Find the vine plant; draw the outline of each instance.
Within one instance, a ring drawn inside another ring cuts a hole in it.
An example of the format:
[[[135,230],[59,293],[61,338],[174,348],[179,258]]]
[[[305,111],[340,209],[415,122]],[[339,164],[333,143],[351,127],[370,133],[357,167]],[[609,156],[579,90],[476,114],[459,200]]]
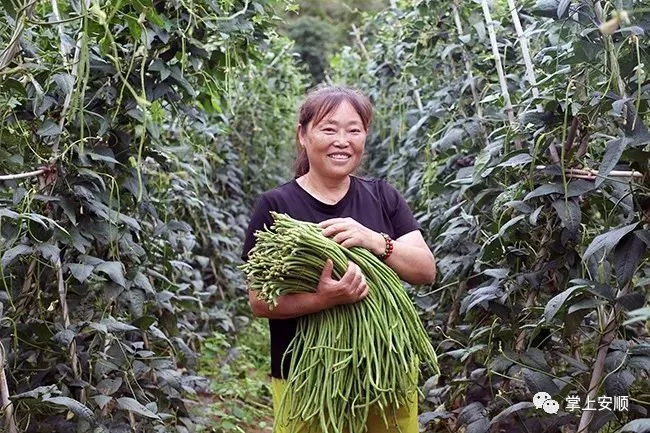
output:
[[[650,191],[647,66],[650,62],[648,50],[649,10],[639,1],[524,1],[439,2],[399,2],[365,23],[356,47],[344,49],[332,62],[331,79],[358,86],[371,95],[378,112],[369,146],[368,172],[390,178],[405,191],[437,256],[440,277],[434,287],[413,293],[441,356],[442,374],[426,381],[422,387],[431,410],[420,415],[421,424],[433,432],[457,432],[646,431],[650,426],[650,345],[647,304],[650,275],[648,260]],[[597,397],[628,396],[628,410],[582,410],[588,397],[598,409]],[[533,408],[532,396],[543,390],[561,404],[557,415]],[[568,410],[565,399],[576,394],[582,401],[579,410]]]
[[[0,390],[4,427],[8,432],[71,431],[193,431],[195,427],[185,399],[206,384],[195,372],[203,334],[217,329],[224,333],[232,329],[233,302],[245,288],[236,269],[250,193],[265,189],[280,167],[263,153],[270,142],[277,151],[289,147],[292,119],[282,117],[292,111],[305,82],[290,56],[290,43],[274,34],[273,1],[93,0],[70,1],[6,0],[0,20],[0,250],[1,261]],[[251,131],[265,130],[266,136],[245,137]],[[264,170],[269,175],[255,177],[249,169]],[[275,83],[269,82],[272,63]],[[250,169],[237,168],[245,161]]]

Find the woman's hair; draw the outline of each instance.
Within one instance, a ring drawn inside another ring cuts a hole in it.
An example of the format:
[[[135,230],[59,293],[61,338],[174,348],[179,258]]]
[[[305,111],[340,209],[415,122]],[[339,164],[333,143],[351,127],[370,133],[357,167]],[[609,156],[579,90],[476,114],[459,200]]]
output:
[[[305,133],[310,122],[312,126],[316,125],[328,115],[338,108],[339,105],[344,101],[348,102],[360,116],[364,129],[367,132],[371,124],[373,112],[372,105],[369,98],[356,89],[342,86],[326,86],[322,87],[318,87],[308,93],[300,107],[298,117],[298,122],[301,127],[296,133],[296,144],[297,156],[294,163],[294,175],[296,178],[303,175],[309,171],[309,164],[306,151],[301,145],[299,139],[300,130]]]

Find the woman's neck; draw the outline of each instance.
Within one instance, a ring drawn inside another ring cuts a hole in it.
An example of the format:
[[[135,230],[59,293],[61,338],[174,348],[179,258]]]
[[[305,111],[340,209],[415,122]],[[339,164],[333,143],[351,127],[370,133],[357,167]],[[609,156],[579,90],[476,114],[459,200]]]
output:
[[[351,180],[349,175],[338,179],[328,178],[322,177],[310,170],[301,178],[299,178],[301,186],[318,199],[324,202],[332,204],[341,200],[345,195],[349,188]]]

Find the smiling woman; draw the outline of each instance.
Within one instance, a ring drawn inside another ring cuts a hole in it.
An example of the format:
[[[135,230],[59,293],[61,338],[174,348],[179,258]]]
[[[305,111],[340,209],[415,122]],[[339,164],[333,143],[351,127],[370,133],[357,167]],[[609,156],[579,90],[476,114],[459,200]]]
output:
[[[404,280],[413,284],[431,283],[435,278],[435,258],[421,235],[419,225],[401,194],[384,180],[360,178],[354,175],[363,157],[366,139],[372,118],[372,107],[368,98],[353,89],[342,87],[324,87],[310,93],[301,106],[296,133],[298,153],[294,179],[261,195],[256,202],[244,245],[242,259],[247,260],[248,254],[255,242],[254,232],[273,224],[271,212],[285,213],[295,219],[319,224],[324,234],[345,247],[363,247],[378,256]],[[273,310],[269,310],[267,303],[258,299],[255,291],[249,291],[249,301],[254,315],[269,318],[271,342],[271,367],[274,394],[283,393],[285,379],[288,374],[291,356],[285,353],[296,332],[297,318],[337,306],[361,301],[369,294],[365,278],[357,264],[350,263],[344,275],[338,281],[332,277],[332,263],[329,259],[321,274],[315,293],[300,293],[281,296]],[[412,405],[397,411],[398,417],[386,426],[371,417],[368,422],[372,433],[394,431],[398,427],[404,433],[418,432],[416,398]],[[274,395],[274,401],[279,401],[280,395]]]

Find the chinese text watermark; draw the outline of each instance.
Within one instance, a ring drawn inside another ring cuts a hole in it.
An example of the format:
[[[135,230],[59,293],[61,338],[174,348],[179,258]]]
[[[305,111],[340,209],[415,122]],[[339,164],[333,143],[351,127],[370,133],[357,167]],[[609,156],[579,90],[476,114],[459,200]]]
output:
[[[565,398],[565,411],[571,412],[574,411],[628,411],[629,400],[629,396],[600,396],[592,400],[588,395],[583,405],[581,397],[577,395],[570,395]],[[549,414],[557,414],[561,406],[559,402],[551,398],[550,394],[543,392],[538,392],[533,397],[533,403],[536,409],[540,409]]]

